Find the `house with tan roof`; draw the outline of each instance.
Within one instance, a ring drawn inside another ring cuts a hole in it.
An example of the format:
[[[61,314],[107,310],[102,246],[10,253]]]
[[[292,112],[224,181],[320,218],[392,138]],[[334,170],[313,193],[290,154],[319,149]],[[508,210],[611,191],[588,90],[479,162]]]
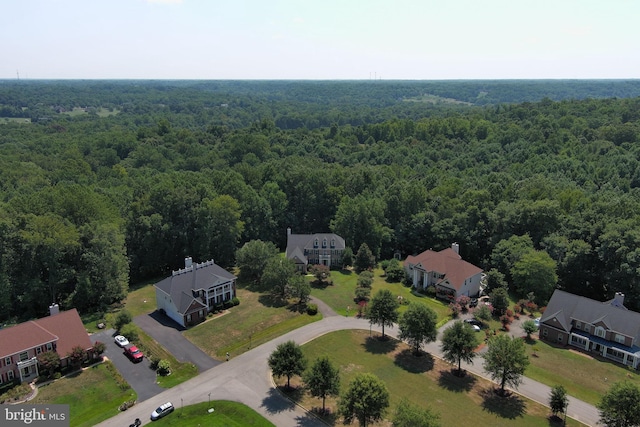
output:
[[[603,302],[598,301],[559,290],[555,290],[540,320],[540,328],[539,333],[540,339],[557,344],[571,346],[637,369],[640,364],[640,313],[629,310],[624,306],[624,294],[617,292],[613,299]]]
[[[90,352],[93,346],[76,309],[60,312],[56,304],[50,307],[51,315],[47,317],[26,322],[0,330],[0,383],[17,380],[21,382],[34,380],[38,375],[38,365],[37,356],[43,352],[56,351],[60,357],[62,366],[66,366],[68,362],[68,354],[72,352],[73,348],[79,346]]]
[[[287,237],[286,258],[294,261],[297,270],[303,273],[307,273],[307,269],[309,265],[324,265],[330,268],[342,268],[342,257],[346,247],[344,239],[336,234],[332,233],[298,234],[293,234],[290,227],[287,230]]]
[[[459,254],[459,245],[455,242],[452,247],[439,251],[427,250],[415,256],[409,256],[404,262],[405,269],[411,278],[413,287],[420,289],[426,289],[431,286],[435,287],[437,298],[453,301],[458,297],[463,295],[474,297],[479,295],[483,269],[463,260]]]
[[[193,263],[192,258],[188,256],[185,260],[185,268],[173,271],[171,275],[155,285],[157,308],[179,324],[184,327],[192,326],[205,320],[208,313],[220,305],[236,297],[236,276],[219,266],[212,260],[199,263]]]

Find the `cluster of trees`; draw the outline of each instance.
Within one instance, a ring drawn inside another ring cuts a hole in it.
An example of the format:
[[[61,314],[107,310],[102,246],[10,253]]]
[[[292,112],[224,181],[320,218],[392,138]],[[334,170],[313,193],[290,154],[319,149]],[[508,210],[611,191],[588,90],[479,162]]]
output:
[[[462,258],[492,273],[490,277],[522,297],[532,291],[541,306],[555,287],[596,299],[608,299],[616,290],[625,293],[625,302],[631,309],[640,309],[639,277],[640,173],[637,144],[640,127],[640,98],[577,100],[584,95],[636,95],[638,82],[577,83],[539,82],[432,84],[414,82],[0,82],[0,107],[48,118],[31,124],[11,123],[0,126],[0,289],[0,320],[43,316],[52,301],[84,312],[101,309],[124,298],[129,283],[169,275],[188,255],[197,260],[213,259],[225,268],[236,264],[236,249],[253,240],[273,243],[280,251],[285,247],[287,226],[301,233],[331,231],[343,236],[351,249],[366,244],[376,260],[440,249],[458,241]],[[526,99],[535,85],[537,93],[571,93],[571,100],[530,102],[487,106],[414,102],[426,93],[462,100],[484,93],[512,92],[509,102]],[[115,114],[66,115],[54,112],[79,106],[111,109]]]
[[[308,362],[299,346],[293,341],[288,341],[279,345],[269,356],[268,363],[275,377],[287,377],[287,388],[291,388],[290,381],[293,376],[301,376],[306,390],[314,397],[322,399],[322,413],[326,413],[326,397],[340,396],[338,407],[338,414],[342,416],[345,424],[349,424],[356,419],[361,427],[383,419],[390,404],[390,395],[385,383],[376,376],[369,373],[360,373],[354,377],[342,394],[339,369],[335,367],[327,356],[318,357],[311,367],[307,369]],[[402,400],[396,409],[393,419],[393,425],[397,427],[413,427],[419,425],[425,427],[436,427],[440,426],[438,415],[429,409],[422,409],[410,403],[406,400]]]

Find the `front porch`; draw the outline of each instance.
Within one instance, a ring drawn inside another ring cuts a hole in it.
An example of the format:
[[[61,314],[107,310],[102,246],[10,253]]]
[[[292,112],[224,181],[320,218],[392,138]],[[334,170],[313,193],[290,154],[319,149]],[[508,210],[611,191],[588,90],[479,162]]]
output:
[[[38,372],[38,362],[36,357],[31,357],[33,358],[22,361],[17,362],[17,366],[19,371],[20,382],[30,381],[38,377],[39,373]]]
[[[594,353],[600,356],[614,361],[618,363],[638,369],[640,362],[640,347],[636,346],[630,347],[595,336],[582,331],[575,330],[570,333],[569,344],[573,346],[589,352]]]

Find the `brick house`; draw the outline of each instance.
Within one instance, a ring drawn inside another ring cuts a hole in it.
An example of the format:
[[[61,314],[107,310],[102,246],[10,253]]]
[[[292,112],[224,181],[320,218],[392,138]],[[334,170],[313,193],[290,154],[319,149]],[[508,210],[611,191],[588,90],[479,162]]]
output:
[[[431,286],[435,287],[437,298],[453,301],[459,296],[464,295],[472,297],[479,295],[483,269],[463,260],[459,254],[459,246],[455,242],[452,247],[439,251],[427,250],[416,256],[408,256],[404,263],[404,268],[412,279],[412,287],[419,289],[425,289]]]
[[[555,290],[540,320],[540,328],[539,335],[540,339],[557,344],[573,346],[580,349],[637,369],[640,363],[640,313],[629,310],[624,306],[624,294],[617,292],[612,300],[601,302],[559,290]]]
[[[325,265],[331,268],[342,268],[342,258],[345,248],[345,240],[336,234],[332,233],[298,234],[292,234],[291,228],[287,228],[287,237],[286,258],[294,261],[297,271],[307,274],[308,265]]]
[[[43,318],[26,322],[0,330],[0,383],[17,380],[21,382],[34,380],[38,375],[38,365],[37,356],[43,352],[56,351],[60,357],[62,367],[67,366],[68,362],[67,354],[71,353],[74,347],[79,346],[91,353],[93,346],[76,309],[59,312],[57,304],[50,307],[51,315]]]
[[[166,315],[184,327],[195,325],[205,320],[207,314],[219,305],[236,297],[236,277],[210,260],[202,263],[193,263],[192,258],[188,256],[185,260],[185,268],[173,271],[171,275],[155,285],[157,308],[164,311]]]

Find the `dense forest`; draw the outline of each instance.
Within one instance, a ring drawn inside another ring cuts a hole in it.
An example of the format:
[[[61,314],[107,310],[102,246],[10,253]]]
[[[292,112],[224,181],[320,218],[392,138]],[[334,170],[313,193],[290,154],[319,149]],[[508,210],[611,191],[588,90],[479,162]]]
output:
[[[494,285],[506,284],[517,297],[532,293],[543,306],[555,287],[597,299],[610,298],[616,290],[625,293],[627,307],[640,309],[640,81],[476,81],[434,82],[195,81],[0,81],[0,321],[43,316],[52,301],[85,312],[100,310],[126,296],[128,284],[166,275],[189,255],[198,261],[213,258],[220,266],[234,266],[236,249],[254,238],[272,242],[284,249],[287,226],[297,233],[335,231],[355,250],[365,242],[380,260],[448,247],[457,241],[464,259],[485,269]]]

